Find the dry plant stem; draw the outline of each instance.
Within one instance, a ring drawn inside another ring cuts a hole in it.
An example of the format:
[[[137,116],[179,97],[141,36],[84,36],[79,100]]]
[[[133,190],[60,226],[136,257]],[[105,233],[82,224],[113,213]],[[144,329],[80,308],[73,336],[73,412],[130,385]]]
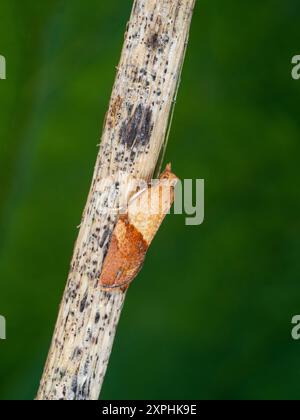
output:
[[[172,106],[181,72],[195,0],[135,0],[125,36],[125,41],[103,130],[101,145],[95,168],[94,175],[75,248],[67,283],[60,309],[53,339],[37,396],[37,400],[93,400],[98,399],[109,359],[119,318],[126,294],[123,289],[105,290],[99,284],[103,262],[107,253],[118,215],[111,208],[112,204],[119,206],[125,205],[128,199],[128,193],[123,186],[135,178],[150,180],[155,169],[166,135]],[[114,193],[113,203],[108,204],[113,189]]]

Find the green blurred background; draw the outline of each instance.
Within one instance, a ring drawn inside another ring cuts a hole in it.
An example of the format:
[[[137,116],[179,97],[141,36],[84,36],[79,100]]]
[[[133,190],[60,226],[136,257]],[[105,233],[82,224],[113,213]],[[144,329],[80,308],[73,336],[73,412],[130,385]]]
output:
[[[168,217],[148,255],[144,269],[128,294],[102,395],[106,399],[299,399],[300,343],[291,340],[291,317],[300,313],[300,227],[299,164],[300,142],[300,82],[291,79],[291,57],[300,53],[299,36],[300,4],[298,0],[254,0],[250,2],[197,0],[187,57],[166,159],[171,162],[180,178],[204,178],[206,182],[205,224],[198,227],[185,227],[184,216]],[[34,399],[46,356],[66,278],[77,229],[90,184],[102,123],[107,107],[132,2],[123,0],[99,1],[61,0],[35,1],[0,0],[0,53],[7,58],[7,80],[0,83],[0,313],[7,317],[7,341],[0,341],[0,399]]]

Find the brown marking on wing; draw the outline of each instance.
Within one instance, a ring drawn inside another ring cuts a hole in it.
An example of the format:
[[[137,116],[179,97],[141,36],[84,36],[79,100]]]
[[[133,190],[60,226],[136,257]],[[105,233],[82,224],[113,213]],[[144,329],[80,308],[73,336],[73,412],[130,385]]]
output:
[[[140,270],[144,261],[148,246],[141,233],[137,231],[137,229],[129,223],[127,215],[122,215],[119,219],[113,234],[110,246],[105,260],[100,278],[100,285],[105,288],[126,288],[136,276]]]

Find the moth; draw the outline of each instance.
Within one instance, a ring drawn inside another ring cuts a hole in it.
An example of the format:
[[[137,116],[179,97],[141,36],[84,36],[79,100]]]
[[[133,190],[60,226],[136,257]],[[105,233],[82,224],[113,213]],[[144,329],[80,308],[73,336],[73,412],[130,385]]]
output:
[[[146,256],[147,251],[165,217],[168,213],[174,201],[174,188],[179,178],[171,172],[171,165],[169,164],[158,180],[153,184],[135,194],[129,202],[126,213],[120,215],[114,230],[107,255],[104,261],[102,271],[100,277],[100,287],[110,289],[120,288],[126,290],[131,282],[133,281],[141,269]]]

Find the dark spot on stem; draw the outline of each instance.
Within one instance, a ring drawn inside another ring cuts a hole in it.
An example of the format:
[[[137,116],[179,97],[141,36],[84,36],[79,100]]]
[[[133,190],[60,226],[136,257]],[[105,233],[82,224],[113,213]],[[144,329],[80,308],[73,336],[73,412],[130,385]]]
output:
[[[148,40],[147,45],[150,48],[154,49],[158,48],[159,44],[160,46],[159,37],[157,33],[154,33],[153,35],[152,33]]]
[[[75,375],[72,380],[71,388],[73,393],[74,393],[75,397],[77,393],[78,385],[77,376]]]
[[[86,292],[80,304],[80,312],[82,313],[84,311],[86,304],[88,295],[87,292]]]
[[[119,133],[121,142],[126,145],[130,148],[134,145],[139,146],[146,146],[149,142],[153,127],[152,122],[152,110],[148,107],[145,108],[141,103],[135,109],[132,115],[128,117],[122,126]]]
[[[104,232],[99,245],[100,245],[100,248],[104,248],[103,247],[106,241],[109,236],[110,232],[110,229],[108,228],[107,227],[104,231]]]

